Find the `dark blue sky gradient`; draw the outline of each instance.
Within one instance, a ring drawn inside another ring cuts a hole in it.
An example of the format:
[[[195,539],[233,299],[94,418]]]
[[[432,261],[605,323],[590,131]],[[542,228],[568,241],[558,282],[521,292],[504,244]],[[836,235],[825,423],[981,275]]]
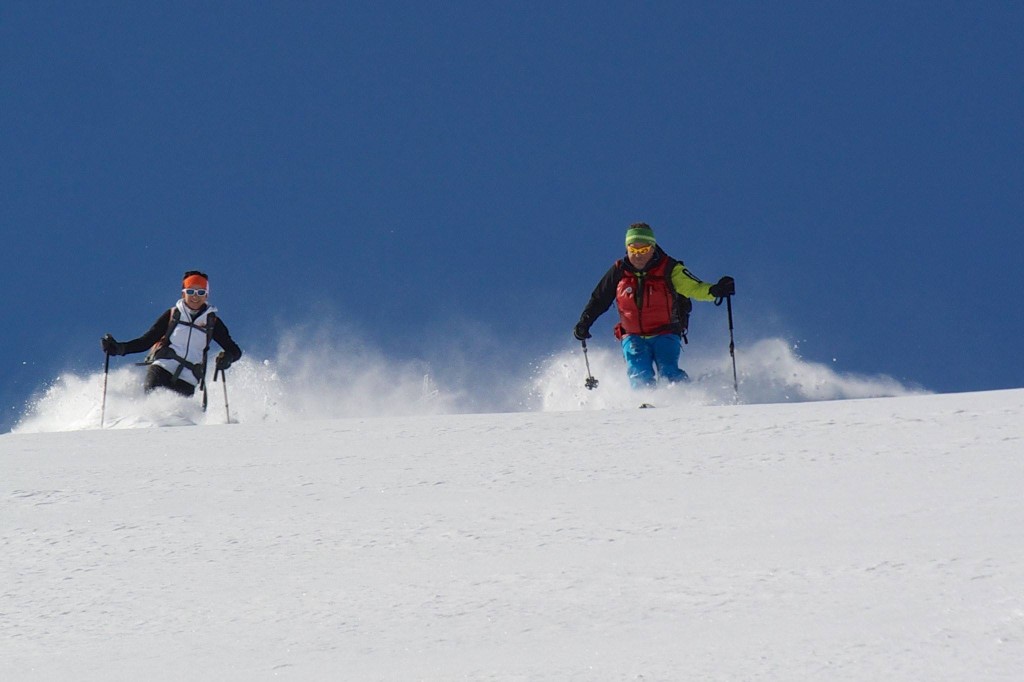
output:
[[[887,374],[940,392],[1024,386],[1021,249],[1024,208],[1024,4],[1014,2],[404,3],[12,2],[0,6],[0,164],[4,328],[0,383],[5,431],[29,397],[62,371],[101,368],[100,335],[137,336],[178,296],[179,275],[190,267],[210,271],[213,298],[240,344],[256,356],[272,353],[282,329],[330,315],[330,324],[396,357],[416,357],[423,343],[474,345],[469,328],[489,338],[478,360],[527,361],[572,346],[571,329],[596,280],[622,251],[622,232],[634,220],[650,222],[665,249],[706,279],[735,275],[737,344],[776,334],[800,343],[801,354],[848,372]],[[728,345],[724,313],[709,306],[695,313],[694,343]],[[595,327],[596,343],[611,344],[611,312]]]

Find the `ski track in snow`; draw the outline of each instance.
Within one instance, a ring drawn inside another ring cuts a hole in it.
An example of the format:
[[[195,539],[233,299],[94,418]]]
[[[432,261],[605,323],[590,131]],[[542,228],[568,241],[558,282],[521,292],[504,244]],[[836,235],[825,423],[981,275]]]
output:
[[[1017,680],[1024,669],[1024,502],[1024,390],[772,405],[670,405],[657,409],[416,416],[0,436],[0,642],[0,680],[155,680],[365,679],[396,680]]]

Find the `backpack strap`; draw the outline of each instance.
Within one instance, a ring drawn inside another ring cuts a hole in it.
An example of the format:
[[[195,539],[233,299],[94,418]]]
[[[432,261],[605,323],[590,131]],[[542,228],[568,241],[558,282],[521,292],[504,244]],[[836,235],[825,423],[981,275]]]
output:
[[[218,318],[214,312],[211,312],[207,315],[205,328],[206,332],[206,345],[204,349],[204,353],[208,351],[212,342],[214,329]]]
[[[202,369],[199,388],[203,391],[202,407],[205,412],[208,401],[208,395],[206,387],[206,382],[208,355],[213,336],[213,332],[217,322],[217,318],[214,312],[207,313],[205,326],[206,342],[203,352],[202,365]]]
[[[168,325],[164,334],[150,349],[145,359],[136,365],[149,365],[159,358],[159,352],[168,345],[170,336],[179,322],[181,314],[176,306],[169,309]]]
[[[169,339],[175,329],[181,322],[181,311],[175,306],[169,312],[168,327],[163,337],[152,346],[146,360],[139,365],[149,365],[159,358],[177,361],[177,368],[172,374],[173,379],[177,380],[184,369],[191,370],[199,381],[199,387],[205,391],[205,374],[208,352],[213,338],[213,334],[217,319],[215,313],[211,312],[206,317],[206,322],[204,327],[205,339],[202,363],[192,363],[179,356],[170,345]],[[187,326],[198,329],[198,325],[186,321]]]
[[[688,325],[690,314],[692,310],[692,301],[687,297],[677,292],[672,281],[672,273],[676,265],[682,265],[679,261],[667,255],[668,261],[665,272],[666,282],[674,301],[672,314],[674,326],[681,337],[684,344],[688,344]]]
[[[171,335],[180,321],[181,313],[177,306],[173,306],[170,311],[170,317],[167,329],[162,339],[164,343],[168,342]]]

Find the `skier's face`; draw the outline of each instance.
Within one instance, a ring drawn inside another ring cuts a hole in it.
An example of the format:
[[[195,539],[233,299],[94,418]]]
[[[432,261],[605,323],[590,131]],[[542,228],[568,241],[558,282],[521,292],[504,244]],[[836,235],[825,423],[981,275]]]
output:
[[[188,307],[193,310],[197,310],[201,308],[206,301],[209,293],[204,289],[194,289],[190,288],[182,291],[182,297]],[[199,295],[199,291],[203,291],[203,295]]]
[[[630,263],[636,268],[642,270],[650,261],[653,257],[655,250],[652,244],[638,242],[627,245],[627,252]]]

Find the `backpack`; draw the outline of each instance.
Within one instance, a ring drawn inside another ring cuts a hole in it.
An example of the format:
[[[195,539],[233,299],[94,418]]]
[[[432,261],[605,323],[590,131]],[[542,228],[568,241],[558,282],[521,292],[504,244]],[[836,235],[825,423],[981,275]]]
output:
[[[691,299],[677,292],[674,287],[671,280],[671,276],[675,266],[679,262],[669,256],[669,262],[665,273],[668,289],[672,295],[674,300],[671,318],[676,331],[681,337],[685,345],[689,343],[687,336],[689,319],[693,307]]]
[[[180,322],[182,312],[175,306],[170,309],[167,329],[161,339],[154,343],[143,362],[137,364],[142,365],[151,365],[158,359],[172,359],[177,361],[179,365],[173,376],[176,380],[183,369],[187,367],[193,372],[200,383],[200,388],[204,388],[207,357],[217,319],[215,312],[207,313],[205,329],[206,342],[203,351],[203,359],[201,365],[195,365],[178,356],[170,346],[169,339],[176,327]]]
[[[672,297],[673,301],[669,325],[661,329],[669,332],[679,334],[684,344],[688,344],[687,332],[690,315],[693,307],[691,299],[677,292],[671,280],[672,273],[676,264],[683,264],[665,253],[666,263],[664,275],[667,289]],[[615,267],[618,269],[617,278],[621,278],[625,268],[626,259],[616,261]],[[621,323],[615,327],[616,338],[621,339],[624,334]]]

